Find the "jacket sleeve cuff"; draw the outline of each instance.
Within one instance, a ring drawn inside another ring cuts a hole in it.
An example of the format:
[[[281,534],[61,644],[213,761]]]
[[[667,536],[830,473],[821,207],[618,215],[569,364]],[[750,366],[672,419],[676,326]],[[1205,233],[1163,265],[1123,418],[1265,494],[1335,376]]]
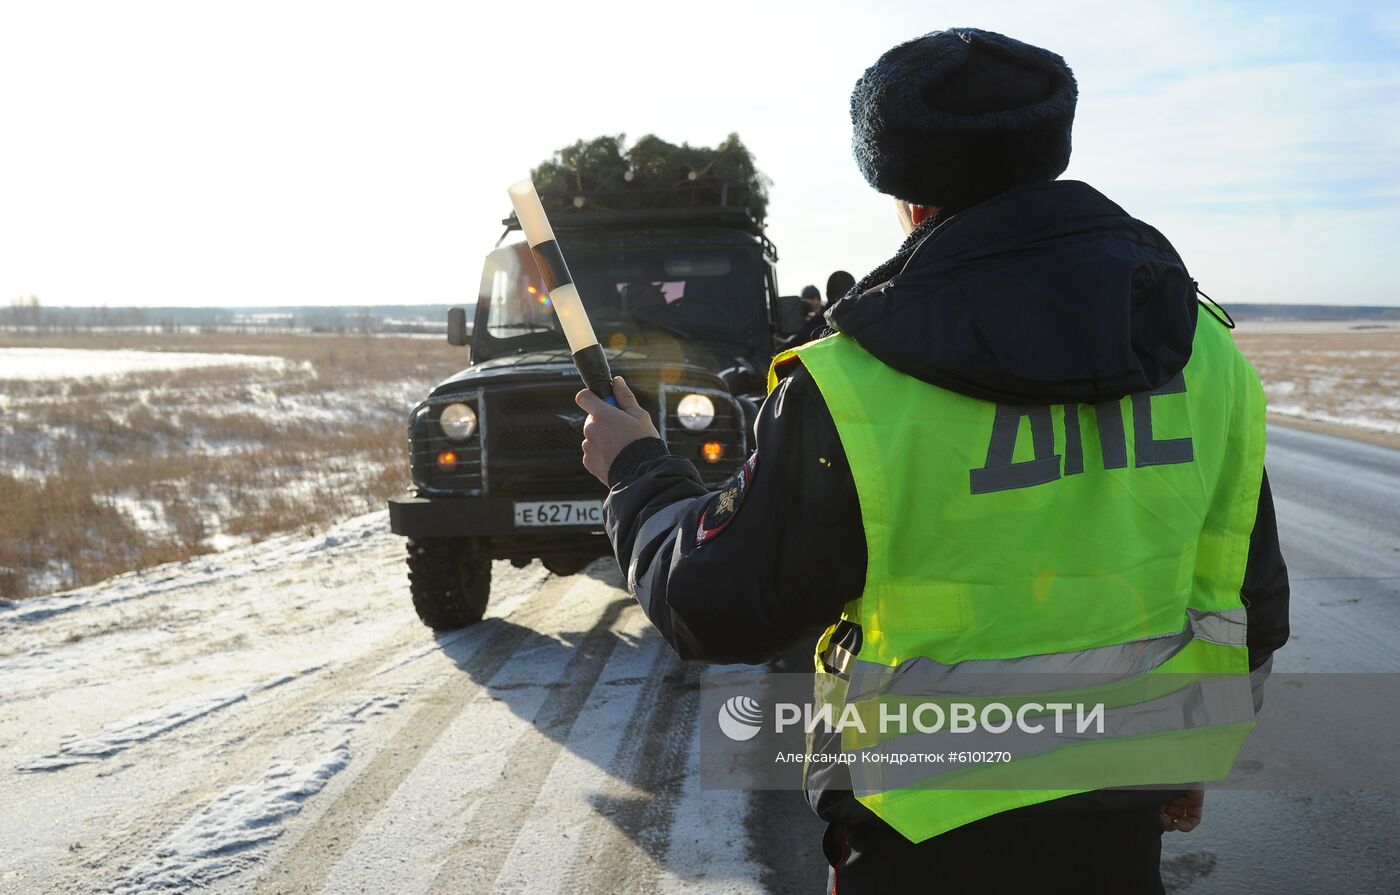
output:
[[[610,488],[615,487],[621,482],[634,476],[642,465],[651,460],[669,456],[669,451],[664,441],[659,438],[646,437],[632,441],[621,450],[610,466],[608,473],[608,484]]]

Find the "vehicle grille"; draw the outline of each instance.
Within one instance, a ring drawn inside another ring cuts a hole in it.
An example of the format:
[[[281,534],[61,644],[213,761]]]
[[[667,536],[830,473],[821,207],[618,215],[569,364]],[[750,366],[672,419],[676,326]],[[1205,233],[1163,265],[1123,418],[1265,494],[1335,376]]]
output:
[[[486,435],[489,489],[492,494],[504,496],[598,496],[605,490],[582,466],[581,442],[584,414],[573,401],[578,388],[573,380],[556,384],[537,384],[488,389],[485,397],[489,418]]]
[[[513,454],[549,454],[553,456],[566,452],[579,450],[582,439],[581,430],[563,423],[563,425],[526,425],[514,426],[498,433],[493,440],[493,447],[498,450],[507,451]]]

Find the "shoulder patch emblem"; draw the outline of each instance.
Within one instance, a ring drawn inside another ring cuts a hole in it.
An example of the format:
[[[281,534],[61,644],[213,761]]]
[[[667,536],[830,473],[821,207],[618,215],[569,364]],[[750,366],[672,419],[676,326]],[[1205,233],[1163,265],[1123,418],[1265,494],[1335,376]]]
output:
[[[749,486],[756,472],[758,452],[754,451],[735,475],[721,486],[713,502],[701,516],[696,535],[696,546],[702,545],[722,532],[740,508]]]

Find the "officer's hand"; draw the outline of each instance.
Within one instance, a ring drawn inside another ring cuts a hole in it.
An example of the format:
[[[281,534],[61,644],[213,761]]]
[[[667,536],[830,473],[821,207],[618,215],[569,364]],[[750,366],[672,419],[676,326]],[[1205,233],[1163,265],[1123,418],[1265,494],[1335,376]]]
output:
[[[659,434],[648,412],[640,406],[634,394],[620,376],[613,378],[613,391],[618,407],[611,406],[586,389],[579,391],[575,398],[577,405],[589,414],[583,428],[583,465],[606,486],[610,467],[623,448],[634,441],[644,438],[658,438]]]
[[[1198,826],[1203,816],[1204,786],[1191,788],[1187,796],[1181,797],[1163,805],[1160,810],[1162,824],[1166,831],[1190,832]]]

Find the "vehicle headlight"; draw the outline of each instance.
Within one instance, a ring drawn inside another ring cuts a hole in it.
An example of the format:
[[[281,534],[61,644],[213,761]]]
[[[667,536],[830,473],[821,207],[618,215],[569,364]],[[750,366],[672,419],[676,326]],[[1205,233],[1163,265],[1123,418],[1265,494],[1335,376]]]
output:
[[[439,417],[439,423],[446,436],[455,440],[464,440],[472,435],[477,427],[477,415],[471,406],[463,403],[453,403],[444,408]]]
[[[700,430],[709,426],[713,421],[715,414],[715,406],[709,397],[697,394],[689,394],[681,399],[677,408],[677,413],[680,423],[686,428],[692,430]]]

